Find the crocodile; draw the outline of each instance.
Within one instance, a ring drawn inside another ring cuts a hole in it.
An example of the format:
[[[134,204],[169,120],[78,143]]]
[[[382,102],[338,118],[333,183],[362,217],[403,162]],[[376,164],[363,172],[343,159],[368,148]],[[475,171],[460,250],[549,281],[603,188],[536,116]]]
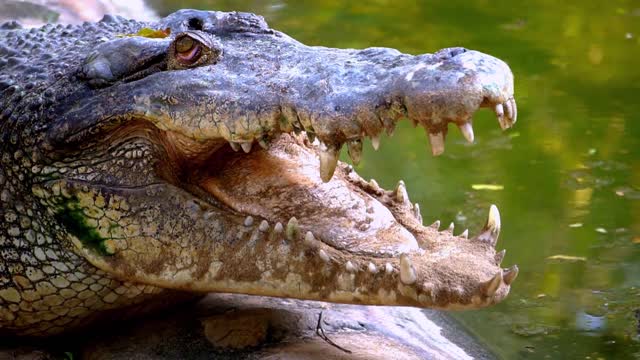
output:
[[[365,139],[377,150],[382,133],[391,134],[402,118],[425,130],[434,156],[442,153],[449,123],[456,124],[466,139],[473,143],[472,115],[482,107],[493,110],[503,130],[512,126],[517,118],[512,72],[506,63],[492,56],[462,48],[446,48],[431,54],[409,55],[390,48],[340,49],[305,45],[269,27],[262,17],[249,13],[181,10],[155,22],[141,22],[107,14],[100,22],[24,29],[14,22],[2,25],[0,40],[0,333],[15,336],[50,336],[74,330],[116,314],[131,313],[157,300],[170,301],[186,293],[225,292],[365,305],[394,305],[450,310],[482,308],[505,299],[519,269],[500,267],[506,251],[495,251],[501,224],[498,209],[492,204],[485,226],[472,238],[466,230],[455,236],[453,225],[441,230],[439,222],[424,227],[419,205],[411,203],[404,181],[389,191],[359,176],[353,166],[338,160],[343,146],[356,166],[360,160]]]

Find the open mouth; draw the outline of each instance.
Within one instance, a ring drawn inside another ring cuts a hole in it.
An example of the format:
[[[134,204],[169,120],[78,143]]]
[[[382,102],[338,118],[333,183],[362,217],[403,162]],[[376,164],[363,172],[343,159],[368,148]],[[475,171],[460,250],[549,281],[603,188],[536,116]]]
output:
[[[423,225],[419,205],[411,202],[405,185],[401,180],[393,190],[382,189],[374,180],[366,181],[358,175],[351,165],[337,161],[337,153],[327,160],[327,147],[311,135],[304,132],[298,134],[282,132],[259,146],[221,142],[198,153],[190,140],[176,141],[177,135],[172,136],[172,147],[184,157],[190,157],[191,166],[184,167],[182,177],[190,184],[184,187],[201,200],[216,208],[225,210],[242,219],[242,226],[269,239],[282,238],[294,243],[308,257],[313,258],[314,267],[333,268],[336,273],[367,274],[369,283],[382,273],[388,278],[397,278],[400,292],[413,287],[405,296],[417,298],[404,304],[452,309],[484,306],[502,300],[518,272],[517,265],[507,269],[499,268],[505,252],[496,252],[495,248],[501,225],[497,208],[492,205],[485,227],[471,239],[467,229],[455,235],[453,224],[441,231],[439,220],[428,226]],[[500,124],[505,129],[515,122],[515,104],[510,104],[506,112],[502,107],[496,110]],[[349,148],[350,155],[359,157],[360,149]],[[440,143],[431,141],[435,153],[439,153]],[[321,297],[330,300],[332,295],[326,293]],[[463,131],[471,131],[470,127],[460,126]],[[380,139],[375,139],[372,146],[377,147]],[[362,300],[350,299],[354,303]]]
[[[216,160],[221,166],[207,170],[197,175],[200,187],[226,206],[247,216],[247,222],[255,222],[265,228],[272,226],[280,228],[285,227],[291,231],[295,228],[308,229],[314,238],[338,250],[377,257],[396,256],[403,252],[415,251],[419,249],[416,237],[404,227],[393,214],[394,208],[401,205],[413,206],[406,197],[402,202],[376,185],[368,183],[358,176],[350,166],[340,162],[330,182],[324,182],[320,176],[319,144],[314,145],[303,135],[281,134],[266,150],[258,147],[247,154],[233,151],[229,148],[221,149],[222,154],[216,154]],[[419,214],[414,213],[413,221],[419,221]],[[407,194],[402,187],[399,192]]]

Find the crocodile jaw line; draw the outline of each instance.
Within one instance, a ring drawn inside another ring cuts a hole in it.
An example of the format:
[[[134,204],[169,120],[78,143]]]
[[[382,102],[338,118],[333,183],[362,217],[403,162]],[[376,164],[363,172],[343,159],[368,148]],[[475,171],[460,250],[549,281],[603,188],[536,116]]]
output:
[[[223,204],[242,216],[240,240],[234,246],[215,255],[210,271],[198,278],[189,276],[189,289],[199,291],[223,291],[350,303],[389,305],[406,305],[454,310],[483,307],[500,301],[507,295],[518,268],[500,269],[504,252],[496,253],[494,248],[500,229],[500,218],[496,207],[492,206],[486,225],[474,239],[468,239],[468,230],[455,237],[452,226],[440,232],[439,223],[423,227],[419,206],[410,202],[404,182],[400,182],[394,190],[384,190],[373,180],[368,182],[358,176],[350,165],[339,162],[331,182],[323,182],[317,171],[322,149],[303,137],[283,134],[267,149],[255,148],[246,154],[228,149],[222,166],[212,173],[204,172],[196,176],[202,188]],[[151,282],[163,286],[176,287],[175,278],[168,282],[161,276]],[[234,258],[244,263],[224,261]]]

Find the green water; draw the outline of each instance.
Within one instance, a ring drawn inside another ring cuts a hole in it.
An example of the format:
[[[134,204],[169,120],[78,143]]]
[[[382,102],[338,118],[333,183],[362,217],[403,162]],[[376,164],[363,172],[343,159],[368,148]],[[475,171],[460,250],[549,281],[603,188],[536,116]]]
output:
[[[263,15],[272,27],[283,31],[304,43],[335,47],[388,46],[410,53],[432,52],[443,47],[462,46],[492,54],[507,61],[515,74],[519,116],[516,126],[503,134],[490,111],[479,111],[474,120],[476,143],[466,145],[457,130],[451,129],[444,156],[432,158],[425,134],[404,123],[392,138],[384,138],[378,153],[367,146],[358,172],[365,177],[374,177],[387,189],[403,178],[413,199],[421,204],[425,222],[439,218],[446,224],[454,220],[458,229],[479,229],[492,202],[498,205],[502,214],[503,229],[498,247],[508,249],[504,265],[519,264],[521,272],[507,301],[490,309],[455,314],[459,320],[501,358],[540,358],[615,359],[640,358],[639,322],[633,311],[640,308],[640,2],[611,0],[607,2],[531,0],[526,5],[511,1],[461,0],[416,1],[379,0],[353,2],[335,1],[155,1],[155,6],[162,15],[181,7],[250,11]],[[474,190],[477,184],[500,185],[489,190]]]

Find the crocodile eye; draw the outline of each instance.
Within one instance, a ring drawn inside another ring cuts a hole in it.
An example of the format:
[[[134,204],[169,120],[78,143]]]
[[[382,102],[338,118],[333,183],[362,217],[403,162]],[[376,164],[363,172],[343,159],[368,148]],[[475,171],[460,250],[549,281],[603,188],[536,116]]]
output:
[[[169,69],[183,69],[217,62],[222,52],[222,47],[219,41],[209,34],[198,31],[188,31],[177,35],[170,47],[168,57],[169,55],[168,64]]]
[[[186,64],[190,64],[196,62],[202,53],[202,44],[201,44],[188,36],[183,36],[176,40],[176,47],[175,45],[176,54],[175,55],[177,59]]]

